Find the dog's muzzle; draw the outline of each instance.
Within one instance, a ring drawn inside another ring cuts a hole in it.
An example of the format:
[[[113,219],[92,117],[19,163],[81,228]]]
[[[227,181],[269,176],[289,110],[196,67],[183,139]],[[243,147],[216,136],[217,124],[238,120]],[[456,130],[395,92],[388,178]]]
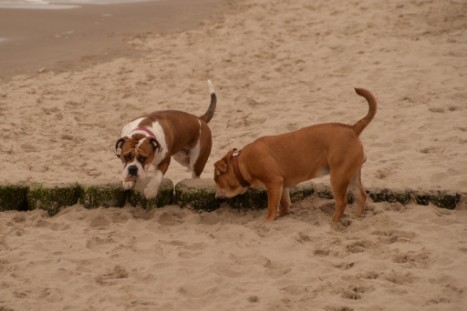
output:
[[[136,165],[132,165],[128,167],[128,173],[131,177],[132,176],[136,177],[138,174],[138,167]]]

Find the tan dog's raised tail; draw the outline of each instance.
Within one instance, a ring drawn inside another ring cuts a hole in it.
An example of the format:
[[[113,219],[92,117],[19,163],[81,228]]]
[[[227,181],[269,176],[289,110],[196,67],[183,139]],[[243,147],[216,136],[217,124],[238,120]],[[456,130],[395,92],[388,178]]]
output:
[[[367,115],[353,125],[348,125],[337,123],[330,123],[314,125],[291,132],[274,136],[261,137],[246,146],[240,151],[235,149],[231,150],[220,160],[215,163],[214,179],[217,186],[216,197],[232,197],[245,192],[250,185],[254,187],[265,187],[268,194],[268,209],[267,220],[274,220],[279,206],[281,216],[287,214],[291,205],[289,187],[310,179],[329,174],[332,191],[335,199],[335,210],[332,220],[335,222],[339,221],[347,205],[346,189],[352,190],[356,199],[357,209],[356,214],[361,215],[365,208],[367,195],[361,182],[361,168],[366,159],[359,136],[375,115],[377,108],[375,97],[367,90],[360,88],[355,88],[356,93],[368,100],[369,108]]]

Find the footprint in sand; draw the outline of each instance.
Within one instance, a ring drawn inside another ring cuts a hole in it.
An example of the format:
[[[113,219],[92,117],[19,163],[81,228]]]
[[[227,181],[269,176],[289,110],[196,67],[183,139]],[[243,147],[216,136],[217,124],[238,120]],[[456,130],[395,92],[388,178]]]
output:
[[[63,301],[63,295],[61,290],[57,288],[45,288],[40,291],[39,298],[40,299],[44,301],[44,300],[51,303],[54,302],[54,303],[58,302]],[[1,310],[2,310],[1,306],[0,309]]]
[[[283,276],[287,274],[291,271],[291,269],[288,265],[279,263],[277,262],[273,262],[269,259],[265,257],[265,263],[262,265],[268,270],[268,274],[272,277],[279,277]]]
[[[312,238],[307,234],[302,232],[298,232],[297,237],[295,238],[297,242],[301,243],[301,244],[305,243],[313,241],[312,240]]]
[[[267,226],[270,224],[258,223],[258,226],[254,228],[254,230],[257,234],[258,236],[263,238],[269,236],[270,227]]]
[[[203,287],[204,286],[192,285],[185,285],[179,288],[178,292],[184,296],[192,298],[211,297],[217,292],[218,292],[218,288],[217,286],[213,284],[213,286],[209,288]]]
[[[389,211],[393,211],[402,212],[406,210],[407,208],[406,206],[398,202],[394,203],[385,204],[384,207],[383,205],[384,210]]]
[[[106,273],[98,276],[95,279],[98,284],[103,285],[112,285],[116,283],[118,279],[124,279],[129,277],[128,273],[125,268],[119,265],[116,265],[111,272]]]
[[[220,222],[220,216],[215,213],[201,213],[199,216],[199,223],[201,224],[210,225],[214,225]]]
[[[431,260],[430,259],[430,252],[429,252],[425,250],[422,250],[418,252],[412,251],[410,251],[406,253],[400,253],[393,256],[392,261],[399,264],[404,264],[405,266],[421,268],[426,268],[429,264]]]
[[[158,223],[162,225],[169,225],[169,226],[182,224],[184,221],[184,215],[180,213],[170,212],[163,212],[159,217],[157,220]]]
[[[343,290],[341,294],[342,297],[348,299],[357,300],[362,299],[364,293],[368,291],[369,291],[369,289],[365,287],[361,286],[352,286],[347,289]]]
[[[369,271],[365,273],[360,276],[365,279],[372,280],[379,278],[379,273],[374,271]]]
[[[178,253],[179,258],[190,259],[202,255],[203,253],[202,251],[208,246],[206,243],[202,243],[202,242],[190,244],[185,243],[181,242],[184,243],[179,247],[183,247],[183,250]]]
[[[342,263],[334,265],[335,267],[340,269],[343,270],[347,270],[353,268],[355,264],[354,262],[342,262]]]
[[[102,228],[107,227],[110,225],[111,221],[109,218],[104,215],[98,215],[91,218],[89,224],[91,228]]]
[[[310,291],[311,293],[311,289],[310,287],[303,284],[292,284],[281,288],[280,289],[285,292],[291,295],[298,296],[309,295]]]
[[[337,307],[332,306],[328,306],[323,309],[326,311],[354,311],[354,309],[350,307],[345,306]]]
[[[384,179],[392,174],[392,169],[390,168],[384,167],[386,168],[383,168],[376,170],[375,175],[376,178],[379,179]]]
[[[451,303],[454,301],[460,301],[465,295],[465,290],[452,284],[455,281],[448,277],[442,277],[444,276],[434,279],[430,279],[430,283],[438,285],[440,290],[434,294],[434,297],[425,302],[425,305],[435,305],[445,303]]]
[[[330,251],[328,250],[321,249],[317,249],[314,251],[314,255],[324,257],[328,256],[330,253]]]
[[[237,264],[230,262],[222,262],[224,263],[219,263],[214,267],[214,271],[219,275],[223,277],[234,278],[240,277],[246,274],[247,272],[244,265]]]
[[[411,283],[415,280],[415,278],[412,273],[408,272],[404,272],[406,273],[395,271],[394,270],[389,273],[385,274],[384,277],[385,280],[398,285],[410,284]]]
[[[356,241],[346,246],[346,251],[352,253],[358,253],[365,252],[365,251],[373,246],[373,242],[365,240],[359,240],[361,241]]]
[[[374,231],[370,234],[377,236],[379,241],[380,241],[387,244],[391,244],[397,242],[409,242],[415,238],[416,236],[417,235],[413,232],[402,231],[396,230],[388,230],[382,231],[376,230],[378,231]]]
[[[113,234],[107,234],[109,235],[103,237],[97,236],[93,236],[86,241],[86,248],[91,249],[97,249],[101,248],[102,245],[106,245],[108,244],[115,243],[115,241],[113,237]]]
[[[259,302],[259,297],[255,295],[251,295],[253,296],[249,296],[247,300],[249,300],[247,301],[251,303],[255,303]]]

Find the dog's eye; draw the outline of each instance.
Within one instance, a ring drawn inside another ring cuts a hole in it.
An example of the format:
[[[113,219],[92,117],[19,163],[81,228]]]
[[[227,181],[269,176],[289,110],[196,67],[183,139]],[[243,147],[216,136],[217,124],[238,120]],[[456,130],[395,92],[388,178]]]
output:
[[[128,155],[127,153],[124,157],[124,159],[127,163],[128,162],[132,159],[132,155],[130,152]]]
[[[138,160],[141,164],[145,164],[143,163],[145,162],[147,158],[142,156],[140,156],[139,158],[138,156]]]

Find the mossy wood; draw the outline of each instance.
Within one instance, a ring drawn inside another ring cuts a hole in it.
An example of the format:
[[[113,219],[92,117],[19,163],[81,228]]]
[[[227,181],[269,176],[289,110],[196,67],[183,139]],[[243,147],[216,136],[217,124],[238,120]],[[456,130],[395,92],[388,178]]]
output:
[[[30,187],[23,185],[0,185],[0,211],[16,210],[23,211],[28,210],[28,203],[27,194]]]
[[[127,193],[123,189],[121,183],[116,184],[89,185],[82,185],[81,188],[80,198],[80,202],[83,206],[87,208],[108,207],[123,207],[125,204]]]
[[[164,178],[163,179],[159,187],[158,193],[156,197],[152,199],[146,199],[144,194],[144,190],[148,183],[149,183],[149,179],[143,180],[138,182],[135,186],[133,190],[127,193],[127,201],[130,205],[135,206],[140,206],[143,208],[156,208],[172,204],[173,202],[174,188],[173,183],[170,179]]]
[[[80,195],[80,188],[78,184],[64,185],[57,185],[48,187],[38,184],[33,184],[29,186],[29,190],[27,195],[28,203],[28,210],[41,209],[46,210],[49,215],[55,215],[60,209],[60,208],[73,205],[77,203]]]
[[[176,203],[183,207],[188,206],[196,210],[212,211],[218,208],[223,204],[227,204],[234,208],[241,209],[259,209],[267,207],[267,194],[265,190],[250,189],[244,194],[231,199],[215,199],[215,182],[210,179],[187,179],[180,182],[175,186],[175,200],[174,196],[174,187],[172,181],[164,178],[160,186],[158,195],[155,199],[147,200],[144,195],[144,189],[149,181],[148,179],[139,182],[133,191],[124,192],[120,183],[97,185],[80,185],[76,184],[64,185],[42,185],[38,184],[24,185],[0,185],[0,211],[16,210],[23,211],[35,209],[44,209],[51,215],[55,214],[63,207],[75,204],[79,201],[87,208],[106,207],[123,207],[127,202],[133,206],[140,206],[144,208],[160,207]],[[427,205],[431,203],[439,207],[454,209],[460,201],[464,202],[466,194],[446,191],[430,191],[396,190],[376,188],[368,188],[367,193],[374,202],[398,202],[404,205],[413,202],[422,205]],[[309,182],[290,188],[291,202],[296,202],[312,195],[321,198],[333,199],[331,188],[327,185]],[[352,203],[352,197],[349,193],[348,200]]]

